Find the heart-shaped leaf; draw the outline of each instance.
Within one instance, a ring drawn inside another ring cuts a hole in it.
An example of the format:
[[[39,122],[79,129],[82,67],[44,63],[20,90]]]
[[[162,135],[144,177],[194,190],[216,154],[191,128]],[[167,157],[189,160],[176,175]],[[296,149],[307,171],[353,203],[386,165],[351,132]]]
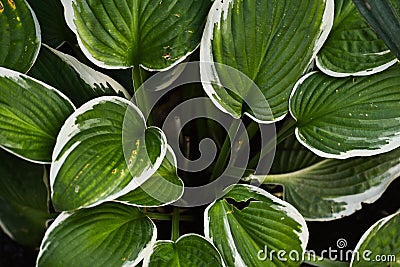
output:
[[[394,214],[380,220],[369,228],[361,238],[354,251],[350,266],[353,267],[392,267],[399,266],[400,260],[400,236],[398,233],[400,222],[400,210]]]
[[[3,68],[0,68],[0,145],[7,150],[23,158],[34,162],[45,163],[51,162],[51,156],[56,140],[58,134],[62,125],[70,114],[74,111],[74,106],[64,95],[55,89],[45,84],[20,73]]]
[[[302,260],[302,256],[308,241],[308,231],[306,223],[297,210],[288,203],[281,200],[273,196],[267,192],[257,187],[245,185],[236,185],[227,189],[228,193],[223,198],[216,201],[209,206],[205,212],[205,234],[220,251],[225,262],[229,266],[300,266]]]
[[[400,64],[396,65],[385,71],[368,77],[350,78],[333,78],[317,72],[311,73],[302,78],[296,85],[290,99],[290,112],[297,121],[296,136],[299,141],[321,157],[336,158],[342,159],[357,156],[370,156],[390,151],[400,145],[400,127],[399,123],[400,115],[399,103],[400,99],[399,89],[400,83]]]
[[[38,54],[41,42],[40,27],[35,15],[25,0],[10,0],[6,1],[0,2],[0,54],[0,66],[3,67],[26,73],[33,64]]]
[[[398,2],[393,0],[382,0],[378,1],[364,0],[353,0],[353,1],[362,15],[365,17],[368,22],[380,37],[392,51],[399,60],[400,58],[400,6]]]
[[[310,0],[304,1],[250,0],[227,0],[225,1],[215,1],[208,18],[204,35],[201,43],[200,58],[202,62],[213,62],[227,65],[243,73],[254,82],[257,87],[245,81],[235,72],[219,65],[207,64],[201,64],[201,76],[205,90],[209,96],[219,108],[235,117],[239,117],[246,112],[256,119],[262,121],[273,121],[282,119],[288,112],[288,99],[291,91],[296,82],[304,73],[327,37],[333,23],[333,0],[315,1]],[[266,112],[270,110],[260,106],[260,99],[267,100],[272,112],[273,118],[268,118]]]
[[[256,179],[266,184],[280,184],[284,186],[284,199],[296,207],[303,216],[308,220],[324,221],[338,219],[349,215],[362,208],[361,203],[372,203],[379,199],[391,182],[395,179],[400,176],[400,148],[377,156],[369,157],[355,158],[344,160],[328,159],[314,164],[306,168],[296,171],[282,174],[263,176],[257,176],[251,175],[248,180]]]
[[[171,147],[168,146],[166,155],[160,166],[154,174],[138,188],[119,198],[117,201],[127,204],[142,207],[158,207],[170,204],[176,201],[182,197],[184,190],[184,186],[183,182],[179,177],[177,173],[177,163],[175,155]]]
[[[57,47],[62,45],[65,41],[69,41],[71,44],[75,43],[75,37],[68,27],[64,19],[64,10],[62,5],[60,1],[48,0],[43,0],[39,1],[35,0],[27,0],[30,5],[34,11],[40,24],[41,28],[42,42],[53,47]]]
[[[398,61],[385,44],[369,26],[362,15],[358,12],[352,0],[335,0],[335,16],[333,28],[326,42],[319,53],[316,62],[318,67],[325,73],[332,76],[339,77],[361,75],[370,75],[381,71],[389,67]]]
[[[176,242],[170,241],[157,241],[154,246],[151,253],[144,259],[143,264],[144,267],[190,267],[194,266],[199,267],[219,267],[224,266],[220,255],[216,248],[203,237],[195,234],[189,234],[180,237]]]
[[[93,208],[80,210],[73,213],[63,213],[55,220],[47,231],[45,237],[42,242],[36,266],[44,267],[81,266],[79,267],[92,266],[116,267],[129,266],[134,266],[140,262],[146,254],[148,254],[156,240],[157,232],[154,223],[137,208],[116,203],[105,203],[101,205]]]
[[[198,45],[200,41],[204,22],[211,4],[211,0],[132,0],[115,2],[106,0],[62,0],[66,13],[67,24],[76,34],[81,48],[88,58],[96,64],[103,67],[114,68],[135,67],[140,65],[147,69],[160,70],[169,68],[185,59]]]
[[[128,99],[131,98],[128,92],[118,83],[106,75],[94,70],[80,62],[72,56],[62,53],[43,44],[37,60],[29,72],[29,75],[42,81],[58,89],[63,93],[70,98],[73,103],[78,107],[91,100],[97,97],[104,96],[116,96],[114,95],[124,96]]]
[[[45,182],[47,178],[47,173],[44,166],[33,164],[18,158],[0,149],[0,221],[0,225],[3,231],[19,243],[25,245],[35,247],[39,245],[43,237],[46,227],[47,221],[54,217],[49,211],[48,203],[49,195]]]
[[[115,199],[138,187],[152,175],[160,165],[166,153],[166,137],[158,128],[146,128],[145,122],[140,110],[129,101],[119,97],[106,96],[94,99],[85,104],[70,116],[62,128],[57,140],[53,155],[53,161],[50,176],[53,204],[56,210],[73,210],[83,207],[94,206],[106,201]]]

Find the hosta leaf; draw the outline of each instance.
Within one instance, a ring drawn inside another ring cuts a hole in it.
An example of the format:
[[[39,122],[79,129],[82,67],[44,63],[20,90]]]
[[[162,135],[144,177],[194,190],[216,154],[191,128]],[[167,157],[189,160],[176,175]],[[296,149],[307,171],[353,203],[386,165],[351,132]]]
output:
[[[143,207],[158,207],[173,203],[182,197],[184,190],[184,186],[183,182],[179,177],[177,173],[177,162],[173,150],[168,146],[167,152],[161,165],[153,175],[139,187],[118,199],[118,201],[131,205]]]
[[[296,207],[299,211],[306,219],[324,221],[336,219],[349,215],[360,209],[362,203],[372,203],[379,199],[391,182],[395,179],[400,176],[400,148],[377,156],[369,157],[354,158],[345,160],[327,159],[300,170],[288,173],[275,175],[270,175],[266,177],[258,176],[252,176],[266,183],[280,184],[284,186],[284,199]]]
[[[346,158],[356,156],[369,156],[390,151],[400,145],[400,126],[399,122],[400,116],[399,102],[400,98],[399,90],[400,82],[400,64],[396,65],[385,71],[368,77],[350,78],[339,79],[330,77],[318,72],[308,74],[297,83],[290,100],[290,112],[297,121],[296,136],[301,143],[320,156],[334,158]]]
[[[113,68],[121,68],[141,65],[144,68],[157,70],[166,69],[185,59],[198,45],[200,41],[204,22],[211,4],[211,0],[182,0],[178,1],[172,0],[136,0],[120,1],[96,0],[62,0],[66,13],[67,24],[76,34],[81,48],[88,58],[99,66]]]
[[[204,35],[201,44],[200,57],[202,62],[213,62],[225,64],[245,74],[260,88],[256,89],[250,84],[244,84],[236,72],[217,65],[201,64],[201,75],[204,87],[208,95],[219,108],[235,117],[241,116],[243,112],[251,114],[255,119],[263,121],[281,120],[288,111],[287,99],[295,83],[304,73],[327,37],[333,22],[333,0],[315,1],[309,0],[305,1],[251,0],[227,0],[225,1],[215,1],[208,18]],[[254,97],[254,91],[250,90],[261,91],[261,97],[266,99],[272,111],[273,118],[268,118],[265,107],[259,106],[260,97]],[[229,90],[216,85],[225,85]],[[204,81],[209,81],[214,84],[204,83]],[[245,98],[247,103],[242,103]]]
[[[324,159],[319,157],[298,142],[294,135],[292,135],[276,147],[273,163],[271,167],[270,173],[276,174],[296,171],[310,166]]]
[[[52,87],[20,73],[6,69],[0,67],[0,146],[13,153],[30,161],[42,163],[47,163],[51,162],[51,156],[60,128],[67,118],[74,110],[72,103],[61,93]]]
[[[308,241],[308,231],[307,226],[303,218],[293,206],[273,196],[267,192],[257,187],[244,185],[236,185],[228,189],[231,189],[223,198],[216,201],[209,206],[205,212],[205,234],[213,243],[221,253],[223,258],[228,266],[300,266],[302,256]],[[286,254],[287,261],[283,261],[277,258],[277,254],[269,253],[271,250],[278,251],[283,250]],[[293,257],[288,257],[290,252]]]
[[[149,251],[156,240],[157,232],[154,223],[137,208],[116,203],[105,203],[101,205],[93,208],[80,210],[72,213],[63,213],[55,220],[47,231],[45,237],[42,242],[36,266],[45,267],[84,266],[97,266],[112,267],[134,266],[140,262]]]
[[[376,267],[381,267],[400,266],[400,236],[398,233],[400,222],[400,210],[394,214],[380,220],[369,228],[361,238],[354,251],[350,267],[367,267],[371,266]]]
[[[368,22],[380,37],[392,51],[399,60],[400,58],[400,6],[397,0],[382,0],[378,1],[364,0],[353,0],[353,1],[362,15],[365,17]]]
[[[21,244],[35,247],[39,245],[46,229],[46,221],[54,217],[49,212],[48,202],[49,196],[44,179],[48,179],[46,173],[44,166],[33,164],[18,158],[1,149],[0,150],[0,224],[3,231],[16,241]]]
[[[322,71],[331,76],[340,77],[353,75],[368,75],[379,72],[389,67],[398,61],[385,44],[370,27],[362,16],[357,10],[352,0],[335,0],[335,18],[332,30],[326,42],[319,53],[317,59],[317,65]]]
[[[40,28],[35,15],[25,0],[4,0],[0,2],[0,54],[0,66],[22,72],[27,72],[34,62],[39,51],[41,41]]]
[[[224,266],[219,253],[215,247],[201,236],[194,234],[188,234],[180,237],[176,242],[170,241],[157,241],[154,246],[151,253],[144,259],[143,266],[146,267],[190,267],[194,266],[199,267],[217,267]]]
[[[70,30],[67,25],[64,18],[64,12],[62,4],[59,0],[27,0],[30,5],[34,11],[36,15],[41,27],[42,41],[48,45],[52,47],[57,47],[61,45],[66,41],[73,43],[75,43],[75,39],[74,35]]]
[[[71,115],[62,128],[54,151],[50,179],[53,204],[56,210],[74,210],[79,208],[97,205],[105,201],[115,199],[136,188],[155,172],[160,165],[166,153],[166,142],[165,135],[157,128],[146,128],[144,119],[137,107],[127,100],[119,97],[101,97],[88,102]]]
[[[83,64],[73,57],[43,45],[38,58],[31,70],[29,71],[29,75],[57,88],[72,100],[72,102],[78,107],[82,105],[90,100],[100,96],[111,96],[120,95],[130,99],[129,93],[118,83],[109,77]]]

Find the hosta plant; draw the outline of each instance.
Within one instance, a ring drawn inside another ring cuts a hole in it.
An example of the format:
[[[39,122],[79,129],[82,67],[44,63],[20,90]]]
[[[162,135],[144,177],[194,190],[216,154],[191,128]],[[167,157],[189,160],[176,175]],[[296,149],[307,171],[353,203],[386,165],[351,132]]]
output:
[[[398,266],[400,262],[399,211],[382,217],[361,238],[347,262],[330,257],[309,257],[309,221],[327,222],[347,217],[362,208],[362,203],[374,203],[400,174],[400,74],[399,56],[400,2],[393,0],[372,1],[322,0],[281,1],[275,0],[41,0],[1,0],[0,9],[0,225],[5,234],[21,244],[39,248],[36,266],[300,266],[305,262],[319,266]],[[383,254],[386,260],[376,261]]]

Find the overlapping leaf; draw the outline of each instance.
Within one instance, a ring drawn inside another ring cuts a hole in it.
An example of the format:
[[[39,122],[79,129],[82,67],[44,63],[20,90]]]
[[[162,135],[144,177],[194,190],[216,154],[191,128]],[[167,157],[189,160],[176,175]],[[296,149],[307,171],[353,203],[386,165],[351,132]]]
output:
[[[319,157],[298,142],[294,135],[292,135],[276,147],[273,163],[271,167],[270,173],[277,174],[286,173],[296,171],[310,166],[324,159]]]
[[[39,245],[43,237],[46,227],[47,221],[54,217],[49,211],[48,203],[49,195],[44,179],[48,179],[46,173],[44,166],[30,163],[20,159],[1,149],[0,150],[0,224],[3,231],[8,234],[11,238],[24,245],[35,247]]]
[[[371,266],[378,267],[398,266],[400,262],[400,236],[398,233],[400,222],[400,210],[394,214],[380,220],[368,229],[361,238],[354,251],[350,267],[356,267],[358,266],[367,267]]]
[[[115,68],[131,67],[140,65],[148,69],[160,70],[168,68],[185,59],[198,45],[200,41],[204,22],[211,4],[211,0],[137,0],[119,1],[97,0],[62,0],[66,13],[67,24],[76,33],[81,48],[88,58],[100,66]]]
[[[183,182],[179,177],[177,173],[177,162],[172,148],[168,147],[166,156],[162,162],[161,165],[153,175],[139,187],[116,200],[131,205],[143,207],[158,207],[170,204],[180,199],[183,194],[184,188]]]
[[[36,15],[41,27],[41,31],[42,39],[43,43],[55,48],[61,45],[67,40],[73,44],[75,41],[74,34],[70,30],[66,24],[64,17],[64,12],[63,7],[60,1],[48,0],[27,0],[29,4],[30,4]]]
[[[70,98],[73,103],[78,107],[95,98],[101,96],[116,96],[114,95],[124,96],[129,99],[130,99],[129,93],[118,83],[109,77],[83,64],[73,57],[43,45],[40,52],[37,60],[29,72],[29,75],[57,88],[63,93]]]
[[[108,200],[115,199],[136,188],[152,175],[160,165],[166,153],[166,142],[165,135],[157,128],[146,128],[144,119],[137,107],[127,100],[119,97],[101,97],[88,102],[71,115],[62,128],[54,151],[50,178],[53,203],[57,210],[71,210],[96,205]]]
[[[307,226],[303,218],[294,207],[259,188],[253,186],[241,185],[234,185],[230,190],[223,198],[216,201],[209,206],[205,212],[205,234],[219,250],[225,262],[229,266],[300,266],[302,261],[301,256],[308,242],[308,231]],[[273,251],[286,251],[286,261],[277,258],[277,254],[268,252]],[[294,254],[289,257],[289,252]]]
[[[315,1],[240,0],[228,0],[224,1],[215,1],[208,18],[204,35],[201,44],[201,61],[225,64],[237,70],[233,71],[219,65],[201,64],[201,75],[204,87],[208,95],[219,108],[235,117],[239,117],[244,113],[250,114],[256,119],[262,121],[272,121],[282,119],[288,111],[287,99],[295,83],[304,73],[327,37],[333,22],[333,0]],[[254,81],[255,85],[249,83],[238,75],[237,71],[244,73],[249,78]],[[261,100],[267,100],[273,116],[268,116],[269,109],[264,107]]]
[[[389,67],[398,61],[385,44],[367,23],[361,14],[357,10],[352,0],[335,0],[335,18],[332,30],[326,42],[319,53],[317,59],[317,65],[324,73],[337,77],[355,75],[368,75],[379,72]]]
[[[224,266],[220,255],[215,247],[201,236],[193,234],[189,234],[180,237],[176,242],[170,241],[157,241],[153,248],[151,254],[144,258],[143,267],[190,267],[194,266],[199,267],[219,267]]]
[[[82,267],[91,266],[117,267],[128,266],[136,266],[150,250],[156,239],[157,233],[154,223],[137,208],[116,203],[104,203],[103,205],[88,209],[80,210],[74,213],[62,213],[52,224],[46,233],[45,237],[42,242],[36,266],[45,267],[78,266]]]
[[[23,158],[34,162],[47,163],[51,162],[51,157],[58,133],[62,125],[74,109],[72,103],[61,93],[52,87],[20,73],[6,69],[0,67],[0,146]]]
[[[382,0],[378,1],[364,0],[353,0],[353,1],[362,15],[365,17],[368,22],[380,37],[392,51],[399,60],[400,58],[400,6],[397,0]]]
[[[39,51],[41,41],[40,28],[35,15],[25,0],[9,0],[0,2],[0,54],[0,66],[22,72],[27,72],[34,62]]]
[[[306,168],[292,172],[275,175],[269,175],[265,177],[252,177],[262,181],[267,184],[280,184],[284,186],[284,199],[296,207],[303,216],[308,220],[313,220],[324,221],[336,219],[349,215],[360,209],[362,203],[372,203],[379,199],[391,182],[395,179],[400,176],[400,149],[395,150],[381,155],[370,157],[355,158],[344,160],[329,159],[318,162]]]
[[[399,90],[400,82],[400,65],[398,64],[385,71],[368,77],[336,79],[320,73],[312,73],[307,75],[298,82],[292,94],[290,101],[290,110],[297,123],[296,136],[301,143],[320,156],[334,158],[345,158],[357,156],[369,156],[391,151],[400,145],[400,126],[399,122],[400,116],[399,102],[400,98]]]

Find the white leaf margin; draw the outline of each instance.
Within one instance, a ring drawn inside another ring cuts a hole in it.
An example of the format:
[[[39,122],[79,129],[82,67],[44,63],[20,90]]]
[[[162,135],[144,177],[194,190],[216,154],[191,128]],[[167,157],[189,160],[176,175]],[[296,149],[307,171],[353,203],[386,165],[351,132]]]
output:
[[[105,87],[113,89],[117,94],[122,93],[127,99],[131,99],[131,97],[127,90],[120,84],[116,81],[110,77],[102,73],[97,71],[86,65],[82,63],[72,56],[61,52],[48,46],[44,43],[43,46],[50,50],[54,54],[57,56],[65,63],[78,73],[80,78],[93,89],[97,85],[101,85]]]
[[[298,236],[301,243],[302,252],[305,253],[309,238],[309,231],[306,222],[304,218],[293,205],[276,197],[264,190],[258,187],[251,185],[244,184],[240,184],[240,186],[246,187],[248,191],[268,198],[276,204],[270,207],[276,210],[281,211],[301,225],[302,232],[300,233],[295,230],[292,231]],[[224,226],[232,256],[235,260],[235,266],[246,266],[245,262],[236,248],[235,241],[233,237],[227,220],[227,216],[224,215]],[[209,211],[218,200],[215,200],[208,206],[204,212],[204,228],[205,238],[214,245],[213,238],[210,232],[210,218]],[[228,192],[237,185],[232,185],[225,189],[226,192]],[[219,198],[221,199],[225,197]]]
[[[77,117],[92,109],[97,105],[108,102],[120,105],[124,104],[133,109],[142,119],[144,127],[146,124],[145,118],[138,107],[128,100],[117,96],[102,96],[94,99],[86,103],[76,110],[66,121],[62,127],[56,141],[56,145],[53,151],[52,160],[50,171],[50,178],[51,198],[54,194],[54,184],[59,171],[70,154],[80,143],[78,142],[70,147],[59,160],[57,160],[58,156],[70,139],[70,136],[73,136],[80,131],[75,122]],[[142,174],[137,177],[133,177],[129,184],[118,192],[107,197],[99,200],[92,204],[84,207],[88,208],[96,206],[108,201],[111,201],[119,197],[124,195],[138,187],[153,175],[160,166],[166,154],[167,146],[167,139],[165,133],[160,129],[156,127],[150,127],[145,130],[152,128],[156,130],[160,133],[162,146],[161,149],[161,153],[156,160],[154,164],[150,166],[142,172]],[[76,209],[83,208],[80,207]]]
[[[25,90],[28,90],[25,86],[23,79],[26,79],[32,81],[49,90],[55,93],[68,103],[74,109],[72,110],[76,110],[75,106],[69,98],[60,91],[57,89],[41,81],[31,77],[19,72],[12,70],[6,68],[0,67],[0,78],[6,78],[11,80],[17,84]],[[20,155],[5,147],[1,145],[0,144],[0,148],[1,148],[14,155],[22,159],[32,163],[41,164],[49,164],[52,162],[44,161],[39,161],[30,159]]]
[[[368,238],[372,231],[377,230],[375,231],[379,231],[384,225],[388,223],[393,219],[398,216],[400,216],[400,210],[395,213],[384,218],[378,221],[369,228],[362,236],[356,246],[352,254],[352,258],[350,263],[350,267],[352,267],[355,263],[357,254],[358,254],[361,247],[367,238]]]
[[[43,254],[47,251],[48,247],[51,243],[49,239],[50,234],[58,227],[62,226],[62,223],[66,221],[66,220],[76,212],[63,212],[58,215],[56,219],[52,222],[50,226],[46,231],[41,243],[39,252],[36,261],[36,267],[41,267],[38,265],[39,261]],[[157,235],[157,228],[153,221],[150,220],[152,224],[153,228],[153,234],[151,239],[149,243],[145,246],[141,252],[139,252],[138,256],[135,261],[131,262],[127,261],[121,267],[133,267],[137,265],[143,258],[147,257],[152,250],[153,245],[156,243]]]
[[[396,164],[398,165],[394,167],[385,172],[389,174],[379,185],[372,187],[362,193],[335,198],[327,198],[324,200],[331,200],[337,203],[346,202],[345,208],[342,212],[332,214],[332,218],[328,219],[327,218],[313,219],[306,218],[307,221],[327,221],[332,220],[339,219],[343,217],[351,215],[357,211],[362,209],[362,203],[371,204],[377,201],[384,193],[393,181],[397,179],[400,175],[400,164]]]
[[[64,14],[65,20],[68,26],[76,36],[79,46],[86,57],[93,63],[98,66],[102,68],[109,69],[128,69],[134,66],[112,66],[108,65],[101,61],[94,58],[85,46],[79,36],[75,23],[75,15],[73,5],[76,4],[77,0],[61,0],[61,2],[64,7]],[[143,65],[144,64],[139,64],[139,66],[148,71],[152,72],[157,71],[162,72],[167,71],[173,68],[187,59],[200,45],[199,43],[193,50],[187,53],[168,67],[161,69],[155,69],[149,68]]]
[[[299,131],[299,127],[295,127],[295,133],[296,139],[304,146],[311,151],[320,157],[326,158],[337,159],[346,159],[354,157],[372,156],[392,151],[400,146],[400,131],[396,134],[397,138],[395,137],[389,138],[381,137],[380,140],[384,140],[388,142],[378,149],[370,150],[365,150],[355,149],[346,151],[339,154],[333,154],[322,151],[308,144],[306,139]],[[289,112],[292,117],[297,121],[297,119],[294,115],[291,106],[292,99],[294,95],[299,88],[310,76],[320,74],[321,72],[315,71],[307,74],[297,81],[290,95],[289,100]],[[366,137],[364,141],[369,141]]]
[[[220,257],[222,265],[222,267],[226,267],[225,263],[220,252],[218,250],[213,243],[208,240],[205,237],[198,234],[192,233],[188,234],[186,234],[179,237],[175,242],[170,240],[160,240],[156,242],[155,243],[152,248],[150,252],[146,256],[143,260],[143,267],[148,267],[150,263],[150,259],[152,254],[153,254],[155,248],[160,244],[164,244],[168,243],[170,244],[174,244],[178,243],[181,239],[187,238],[193,236],[199,237],[208,243],[213,247]]]
[[[30,63],[30,67],[28,70],[32,67],[37,58],[39,54],[40,48],[42,44],[42,41],[40,24],[34,11],[26,0],[24,0],[25,5],[26,5],[30,12],[35,25],[35,33],[38,41],[36,50],[31,62]]]
[[[235,114],[233,114],[220,104],[222,100],[213,87],[212,84],[216,84],[221,85],[221,84],[214,62],[212,48],[212,43],[215,24],[220,28],[220,22],[223,15],[224,15],[223,20],[227,19],[230,4],[236,0],[227,0],[223,1],[215,1],[210,10],[206,23],[202,39],[200,45],[200,62],[204,62],[208,64],[200,64],[200,74],[203,87],[206,93],[217,108],[236,119],[240,118]],[[325,4],[325,8],[320,29],[320,34],[315,43],[313,54],[309,63],[309,65],[313,62],[323,45],[326,41],[333,26],[334,20],[334,0],[323,0]],[[263,124],[271,124],[282,120],[286,117],[287,113],[270,121],[259,120],[247,112],[244,113],[255,122]],[[307,67],[304,72],[310,67]]]
[[[334,77],[341,78],[353,76],[367,76],[375,74],[384,71],[398,62],[399,62],[398,59],[393,59],[393,60],[381,65],[374,68],[369,69],[352,73],[337,72],[329,69],[320,62],[318,55],[316,57],[316,64],[317,68],[327,75]],[[378,53],[372,53],[378,55],[382,55],[392,52],[389,50],[388,50]]]
[[[330,221],[342,218],[351,215],[362,208],[362,203],[371,204],[378,200],[384,193],[393,181],[400,177],[400,163],[397,163],[391,168],[384,172],[378,175],[383,177],[382,181],[377,185],[369,188],[363,192],[357,194],[341,196],[342,197],[326,198],[321,198],[324,200],[339,203],[345,202],[344,210],[339,212],[330,213],[331,217],[310,218],[303,216],[306,221]],[[269,182],[268,180],[269,175],[256,175],[252,174],[242,180],[247,181],[257,181],[261,184],[276,184],[285,187],[286,185],[285,181],[290,184],[290,176],[294,177],[297,175],[301,176],[301,173],[305,173],[309,170],[318,169],[318,166],[332,159],[328,159],[301,170],[289,173],[278,175],[274,175],[273,181]],[[283,192],[283,199],[285,199],[285,189]]]

